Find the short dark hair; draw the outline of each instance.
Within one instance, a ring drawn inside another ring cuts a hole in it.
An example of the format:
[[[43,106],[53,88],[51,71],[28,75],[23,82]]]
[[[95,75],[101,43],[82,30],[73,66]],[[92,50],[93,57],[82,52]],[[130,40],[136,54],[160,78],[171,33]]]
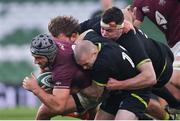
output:
[[[64,33],[65,35],[69,37],[74,33],[78,33],[80,30],[80,26],[78,20],[77,20],[71,16],[58,16],[54,18],[50,21],[50,22],[48,26],[48,28],[49,32],[53,35],[51,36],[57,37],[60,33]]]
[[[121,10],[122,9],[120,9],[116,7],[112,7],[112,8],[107,9],[103,14],[101,18],[103,22],[107,24],[113,21],[117,24],[122,24],[124,20],[124,16]]]

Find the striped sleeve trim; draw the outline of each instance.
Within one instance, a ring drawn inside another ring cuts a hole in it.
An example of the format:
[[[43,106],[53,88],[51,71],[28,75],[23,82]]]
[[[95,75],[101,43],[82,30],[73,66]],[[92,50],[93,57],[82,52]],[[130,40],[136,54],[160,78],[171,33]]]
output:
[[[161,72],[157,80],[159,80],[163,74],[167,66],[167,60],[166,58],[165,63]]]
[[[107,85],[108,84],[103,84],[98,82],[94,80],[93,81],[96,85],[101,86],[103,87]]]
[[[54,86],[54,89],[70,89],[70,87],[68,86]]]
[[[148,62],[152,62],[151,61],[150,59],[146,59],[137,64],[136,68],[137,68],[143,64]]]

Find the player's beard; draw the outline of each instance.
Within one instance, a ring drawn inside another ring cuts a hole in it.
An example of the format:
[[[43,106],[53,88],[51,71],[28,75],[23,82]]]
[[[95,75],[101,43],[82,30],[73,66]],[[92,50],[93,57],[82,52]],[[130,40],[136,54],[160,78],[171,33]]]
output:
[[[43,65],[39,65],[40,69],[42,70],[46,70],[46,68],[48,68],[49,63],[47,61],[47,63]]]

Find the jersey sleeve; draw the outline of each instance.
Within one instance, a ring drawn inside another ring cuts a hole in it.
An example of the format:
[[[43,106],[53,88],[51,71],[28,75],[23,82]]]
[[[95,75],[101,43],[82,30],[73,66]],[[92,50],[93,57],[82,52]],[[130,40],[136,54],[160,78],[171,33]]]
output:
[[[76,79],[75,77],[72,84],[72,87],[80,89],[83,89],[91,85],[92,80],[91,79],[89,71],[85,71],[85,70],[80,69],[75,73],[76,77],[75,75]]]
[[[142,64],[146,62],[150,61],[149,57],[143,44],[138,36],[136,36],[136,34],[132,31],[128,32],[128,33],[123,35],[122,38],[123,39],[118,40],[123,47],[125,47],[130,54],[130,55],[132,58],[134,62],[136,67],[137,67]]]
[[[95,68],[93,68],[92,75],[93,82],[100,86],[106,86],[107,83],[110,76],[109,77],[109,72],[108,65],[104,63],[103,64],[101,60],[101,63],[95,64]]]
[[[62,67],[62,65],[58,67],[55,68],[52,73],[54,84],[55,88],[65,88],[69,89],[71,86],[73,79],[74,74],[74,70],[72,68],[75,66],[72,64],[64,64]]]
[[[104,43],[102,42],[110,41],[108,40],[107,40],[100,35],[96,32],[95,31],[92,31],[88,32],[84,38],[86,40],[88,40],[94,43],[95,44],[99,42]]]
[[[144,18],[145,17],[143,12],[142,11],[142,4],[143,0],[133,0],[132,6],[137,8],[136,13],[136,19],[142,22],[143,22]]]

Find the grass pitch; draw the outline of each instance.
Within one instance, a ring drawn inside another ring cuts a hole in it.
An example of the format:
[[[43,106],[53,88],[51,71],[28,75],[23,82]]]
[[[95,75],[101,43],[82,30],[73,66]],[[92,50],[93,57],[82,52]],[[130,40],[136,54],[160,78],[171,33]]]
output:
[[[35,118],[35,117],[37,110],[36,108],[29,108],[23,107],[25,108],[20,107],[22,108],[15,108],[11,109],[13,108],[5,109],[0,109],[0,120],[34,120]],[[67,117],[57,116],[53,118],[51,119],[53,120],[78,120],[77,118]],[[180,113],[177,117],[177,121],[178,120],[180,119]]]
[[[0,120],[34,120],[35,118],[35,117],[37,110],[36,108],[24,108],[26,107],[22,108],[22,107],[20,108],[14,108],[4,109],[0,109]],[[78,119],[70,117],[66,117],[58,116],[56,117],[55,117],[51,120],[78,120]]]

